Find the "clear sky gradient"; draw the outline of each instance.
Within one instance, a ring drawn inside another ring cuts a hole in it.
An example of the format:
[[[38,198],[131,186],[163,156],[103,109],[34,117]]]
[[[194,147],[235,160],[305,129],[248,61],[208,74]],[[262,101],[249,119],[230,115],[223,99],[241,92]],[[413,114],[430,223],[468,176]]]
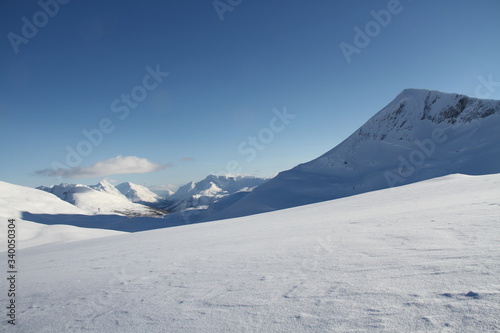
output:
[[[500,99],[500,2],[496,0],[465,1],[461,0],[342,1],[322,0],[238,1],[191,0],[187,1],[68,1],[42,0],[38,1],[3,1],[0,5],[0,124],[1,180],[25,186],[49,185],[62,182],[93,184],[105,176],[116,182],[130,181],[144,185],[180,184],[203,178],[210,173],[237,173],[268,176],[315,158],[337,145],[406,88],[423,88]],[[68,160],[68,148],[85,154]],[[340,45],[351,45],[347,58]],[[93,133],[93,144],[83,133]],[[68,170],[55,170],[57,165]],[[142,173],[119,174],[126,171]]]

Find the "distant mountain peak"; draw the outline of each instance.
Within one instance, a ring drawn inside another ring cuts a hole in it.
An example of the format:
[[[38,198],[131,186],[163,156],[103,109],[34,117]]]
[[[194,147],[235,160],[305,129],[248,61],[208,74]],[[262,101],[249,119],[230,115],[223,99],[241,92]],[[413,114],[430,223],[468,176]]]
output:
[[[242,197],[258,186],[269,180],[265,178],[241,176],[219,175],[210,174],[202,180],[195,182],[192,181],[182,186],[172,195],[168,199],[168,205],[162,208],[178,213],[190,210],[202,210],[204,213],[198,212],[198,219],[212,213],[213,210],[217,210],[221,207]]]
[[[132,202],[141,203],[156,203],[162,198],[147,188],[147,187],[129,182],[125,182],[118,185],[116,187],[117,190]]]
[[[89,187],[95,190],[113,195],[118,197],[122,197],[125,198],[121,192],[117,189],[109,182],[105,179],[102,179],[98,184],[94,185],[90,185]]]

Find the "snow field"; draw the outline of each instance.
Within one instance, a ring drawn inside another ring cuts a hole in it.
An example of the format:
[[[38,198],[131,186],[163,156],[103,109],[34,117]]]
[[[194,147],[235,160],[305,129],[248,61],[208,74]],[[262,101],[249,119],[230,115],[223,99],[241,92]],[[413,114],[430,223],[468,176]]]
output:
[[[499,274],[500,244],[498,240],[500,216],[499,175],[479,176],[452,175],[409,185],[291,209],[240,218],[76,242],[35,247],[19,251],[20,264],[18,330],[24,332],[433,332],[491,332],[500,330],[500,293]],[[0,328],[11,331],[4,320]],[[2,293],[0,303],[6,301]]]

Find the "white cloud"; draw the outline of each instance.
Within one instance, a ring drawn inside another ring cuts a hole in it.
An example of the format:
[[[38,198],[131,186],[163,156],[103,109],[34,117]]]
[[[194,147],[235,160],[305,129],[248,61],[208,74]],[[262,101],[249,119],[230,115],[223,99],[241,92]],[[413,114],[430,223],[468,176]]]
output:
[[[150,161],[144,158],[133,156],[124,156],[126,157],[118,156],[105,160],[99,161],[88,167],[80,167],[56,169],[45,169],[35,171],[35,174],[43,176],[69,178],[80,178],[103,177],[113,175],[124,174],[147,173],[159,171],[171,166],[170,164],[161,165]]]

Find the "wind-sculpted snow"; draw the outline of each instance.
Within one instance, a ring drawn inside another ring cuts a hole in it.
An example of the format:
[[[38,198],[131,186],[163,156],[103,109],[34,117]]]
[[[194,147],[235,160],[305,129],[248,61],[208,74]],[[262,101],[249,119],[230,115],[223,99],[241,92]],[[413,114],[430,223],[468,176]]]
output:
[[[333,199],[390,187],[398,186],[453,173],[476,175],[496,173],[500,171],[500,101],[476,99],[462,95],[444,93],[436,91],[409,89],[404,91],[383,109],[370,119],[359,129],[336,147],[316,159],[279,174],[227,209],[211,217],[212,220],[248,215]]]
[[[500,175],[478,176],[453,175],[423,182],[280,211],[241,218],[34,248],[19,251],[22,281],[19,285],[18,312],[15,330],[2,320],[0,331],[32,333],[59,332],[390,332],[495,332],[500,330],[500,287],[498,283],[500,254],[498,235],[500,231]],[[0,303],[5,304],[5,295],[1,294]]]

